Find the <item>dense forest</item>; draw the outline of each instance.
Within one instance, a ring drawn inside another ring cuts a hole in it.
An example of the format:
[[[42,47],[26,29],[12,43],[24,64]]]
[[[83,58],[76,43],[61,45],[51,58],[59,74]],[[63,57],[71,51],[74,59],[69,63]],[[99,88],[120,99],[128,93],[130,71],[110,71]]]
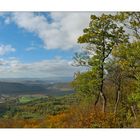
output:
[[[140,128],[140,12],[117,12],[119,13],[103,14],[99,16],[91,14],[89,26],[83,29],[83,33],[77,40],[81,48],[81,52],[74,55],[74,59],[73,66],[77,67],[80,66],[85,67],[86,71],[84,72],[78,72],[74,74],[74,79],[71,83],[71,85],[74,89],[75,93],[59,97],[46,97],[24,101],[17,99],[13,101],[8,101],[4,104],[0,104],[1,110],[0,127],[37,128]]]

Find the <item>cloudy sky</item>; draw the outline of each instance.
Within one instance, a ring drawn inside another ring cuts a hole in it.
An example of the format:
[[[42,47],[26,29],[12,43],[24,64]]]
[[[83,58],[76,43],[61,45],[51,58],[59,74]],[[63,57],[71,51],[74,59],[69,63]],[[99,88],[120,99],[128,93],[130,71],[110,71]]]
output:
[[[84,28],[88,26],[90,14],[92,13],[86,12],[36,12],[5,12],[0,14],[0,78],[8,78],[27,77],[42,78],[54,77],[52,78],[59,77],[72,77],[74,72],[82,70],[79,66],[78,68],[71,65],[73,56],[75,52],[79,51],[79,44],[77,44],[77,38],[81,35]],[[92,14],[100,14],[94,12]]]

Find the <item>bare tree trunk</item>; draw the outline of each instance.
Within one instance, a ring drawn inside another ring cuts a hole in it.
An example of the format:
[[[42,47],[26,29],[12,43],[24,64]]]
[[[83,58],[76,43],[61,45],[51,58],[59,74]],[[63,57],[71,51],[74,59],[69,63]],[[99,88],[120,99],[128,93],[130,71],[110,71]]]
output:
[[[102,112],[105,112],[106,110],[105,111],[106,107],[106,99],[105,95],[103,91],[104,83],[104,67],[103,62],[104,64],[104,59],[102,60],[101,71],[101,75],[100,76],[101,80],[100,91],[100,95],[102,99]],[[103,55],[104,57],[104,54]]]
[[[106,107],[106,99],[105,95],[103,91],[104,83],[104,65],[102,65],[101,68],[101,80],[100,91],[100,95],[102,99],[102,112],[105,112],[106,110],[105,111]],[[104,62],[103,60],[102,64]]]
[[[105,43],[105,39],[103,35],[103,41],[104,39],[103,44],[102,48],[103,46],[102,51],[102,56],[100,57],[102,57],[101,61],[100,70],[99,74],[100,72],[100,78],[101,82],[100,85],[99,96],[101,97],[102,101],[102,112],[104,112],[105,114],[106,108],[106,101],[107,103],[105,95],[103,91],[104,83],[104,63],[106,58],[107,58],[109,54],[108,52],[108,55],[105,54],[106,50],[105,46],[106,48]]]
[[[103,92],[101,90],[100,95],[102,99],[102,112],[105,112],[106,110],[106,98]]]
[[[134,105],[132,105],[131,108],[131,110],[135,120],[137,119],[137,117],[135,111]]]
[[[116,95],[116,101],[114,109],[114,114],[116,114],[119,102],[120,98],[120,94],[121,94],[120,90],[117,90]]]
[[[96,106],[99,101],[100,94],[99,93],[94,104],[95,106],[96,108]]]
[[[99,101],[100,96],[102,100],[102,112],[105,112],[106,110],[105,111],[106,107],[106,98],[104,94],[102,93],[104,92],[100,92],[98,95],[94,104],[96,108],[96,106]]]

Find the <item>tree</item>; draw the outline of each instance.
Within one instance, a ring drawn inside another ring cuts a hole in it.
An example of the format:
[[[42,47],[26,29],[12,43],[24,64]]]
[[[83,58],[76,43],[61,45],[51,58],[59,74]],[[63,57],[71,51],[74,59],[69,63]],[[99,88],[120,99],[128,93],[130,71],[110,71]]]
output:
[[[136,60],[138,62],[139,47],[138,43],[140,38],[140,12],[120,12],[116,15],[114,16],[117,23],[125,28],[126,32],[128,32],[130,40],[131,43],[124,44],[119,46],[113,50],[113,58],[111,63],[108,68],[108,75],[115,85],[116,89],[116,101],[114,111],[115,114],[117,112],[118,104],[120,99],[121,91],[121,87],[123,87],[123,81],[128,81],[129,78],[129,84],[131,78],[131,82],[135,83],[134,80],[135,82],[137,78],[135,74],[136,74],[136,68],[135,64]],[[131,97],[129,95],[129,103],[130,101]],[[133,108],[133,106],[130,107]],[[132,112],[134,112],[133,110]]]
[[[88,72],[79,73],[81,72],[76,73],[74,81],[71,83],[73,84],[76,91],[77,92],[83,95],[83,96],[90,95],[88,96],[95,94],[96,94],[96,92],[98,89],[98,82],[95,78],[96,75],[91,71],[86,71]]]
[[[140,40],[140,12],[119,12],[115,17],[117,18],[114,18],[120,22],[118,23],[120,23],[126,27],[128,31],[130,36],[136,41],[136,40]]]
[[[90,71],[93,71],[91,72],[97,75],[94,77],[97,81],[98,89],[98,95],[96,100],[95,105],[98,103],[99,99],[100,96],[102,100],[102,111],[105,112],[106,104],[107,100],[105,95],[104,92],[104,82],[106,74],[106,71],[105,66],[107,62],[110,57],[112,51],[114,47],[116,47],[120,44],[128,41],[128,36],[126,35],[124,30],[122,26],[118,25],[114,19],[114,16],[112,15],[108,15],[102,14],[101,16],[91,15],[89,26],[83,30],[84,34],[78,38],[78,43],[82,44],[82,43],[86,44],[83,48],[83,53],[80,54],[75,56],[75,60],[76,64],[84,66],[88,66]]]
[[[136,109],[137,105],[140,100],[140,92],[139,88],[140,82],[140,49],[140,42],[138,41],[136,42],[130,43],[126,45],[121,45],[113,53],[116,58],[117,56],[117,62],[116,62],[120,68],[121,69],[121,73],[123,73],[122,79],[129,85],[128,83],[131,83],[127,97],[127,102],[130,106],[131,111],[135,119],[136,119]],[[122,84],[121,86],[123,86]]]
[[[118,113],[117,112],[118,107],[120,100],[121,91],[121,87],[123,79],[123,73],[121,68],[117,63],[118,59],[112,54],[112,58],[108,63],[106,67],[108,68],[106,68],[108,72],[107,77],[108,80],[112,82],[115,87],[115,101],[114,110],[114,114]]]

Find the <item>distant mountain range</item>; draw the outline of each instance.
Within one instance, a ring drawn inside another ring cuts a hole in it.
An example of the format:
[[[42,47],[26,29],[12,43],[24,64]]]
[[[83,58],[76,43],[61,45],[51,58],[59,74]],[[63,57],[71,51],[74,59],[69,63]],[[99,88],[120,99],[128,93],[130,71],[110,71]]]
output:
[[[43,94],[53,96],[58,96],[62,95],[69,94],[73,93],[73,90],[69,83],[70,82],[65,82],[59,81],[61,82],[50,80],[51,81],[47,80],[43,79],[44,80],[38,79],[18,79],[14,78],[16,79],[0,79],[0,95],[20,95],[18,96],[22,95],[39,94]]]
[[[54,77],[56,78],[50,77],[52,78],[0,78],[0,82],[18,82],[33,81],[40,81],[45,82],[43,81],[50,83],[51,82],[58,83],[67,82],[71,82],[73,79],[73,77]]]

